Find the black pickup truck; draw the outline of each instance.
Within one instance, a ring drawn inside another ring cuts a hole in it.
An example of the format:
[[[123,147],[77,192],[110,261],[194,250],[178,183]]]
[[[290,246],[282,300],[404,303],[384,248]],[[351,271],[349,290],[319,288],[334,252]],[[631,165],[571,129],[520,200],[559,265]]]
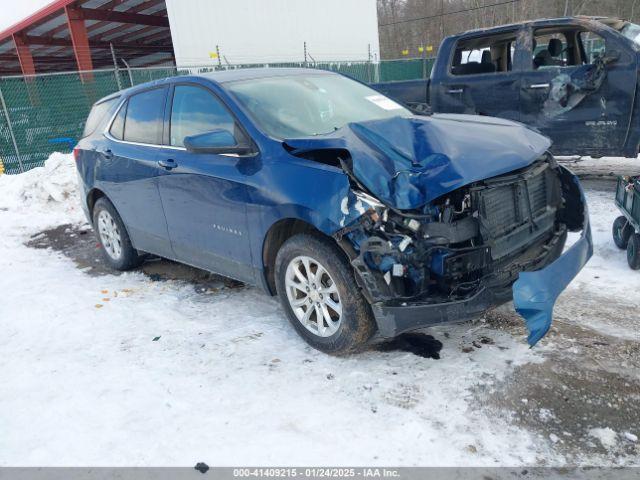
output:
[[[553,141],[553,153],[560,155],[622,156],[637,157],[640,144],[640,103],[638,81],[638,71],[640,64],[640,26],[623,20],[600,17],[572,17],[534,21],[468,32],[445,38],[441,45],[429,80],[416,80],[376,84],[375,88],[403,103],[416,107],[428,104],[434,113],[463,113],[493,116],[519,121],[539,130]]]

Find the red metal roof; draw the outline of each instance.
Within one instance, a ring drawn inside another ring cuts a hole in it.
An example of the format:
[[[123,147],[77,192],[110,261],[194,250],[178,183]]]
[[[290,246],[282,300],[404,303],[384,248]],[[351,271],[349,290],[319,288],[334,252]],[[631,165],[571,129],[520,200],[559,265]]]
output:
[[[20,75],[22,71],[13,35],[19,36],[19,43],[28,46],[28,52],[32,55],[36,73],[78,70],[68,26],[66,8],[79,11],[86,27],[90,53],[94,69],[113,67],[111,49],[113,45],[118,63],[122,59],[133,66],[145,66],[155,64],[175,63],[165,0],[56,0],[19,22],[0,33],[0,75]]]
[[[66,6],[71,4],[76,0],[56,0],[48,5],[38,10],[34,13],[1,32],[0,33],[0,43],[15,33],[19,32],[61,10]]]

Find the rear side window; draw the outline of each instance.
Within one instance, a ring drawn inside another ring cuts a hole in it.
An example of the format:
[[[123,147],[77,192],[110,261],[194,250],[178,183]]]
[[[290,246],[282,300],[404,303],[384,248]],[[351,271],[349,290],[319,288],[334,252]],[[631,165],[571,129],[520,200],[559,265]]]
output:
[[[126,118],[124,128],[124,140],[130,142],[150,144],[161,144],[161,140],[163,123],[163,117],[166,93],[166,88],[161,88],[144,92],[134,95],[129,99],[126,114]]]
[[[93,106],[87,119],[83,133],[83,138],[88,136],[95,132],[99,125],[100,125],[119,99],[115,98],[100,103]]]
[[[512,70],[514,50],[515,52],[516,32],[507,32],[480,38],[474,37],[461,40],[456,47],[450,68],[452,75],[467,75],[497,73],[508,72]]]
[[[113,122],[109,131],[110,135],[114,138],[118,140],[123,140],[124,134],[125,117],[127,110],[127,101],[125,103],[118,112]]]
[[[184,138],[190,136],[208,132],[218,129],[227,130],[233,134],[235,122],[232,116],[214,95],[202,88],[188,85],[177,85],[175,89],[172,106],[171,119],[171,133],[170,137],[172,146],[184,146]]]

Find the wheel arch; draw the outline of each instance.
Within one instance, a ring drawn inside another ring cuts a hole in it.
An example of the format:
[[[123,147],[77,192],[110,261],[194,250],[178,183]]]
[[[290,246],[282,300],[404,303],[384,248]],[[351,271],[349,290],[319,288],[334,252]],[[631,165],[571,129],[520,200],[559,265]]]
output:
[[[92,188],[87,194],[85,199],[89,214],[90,218],[94,217],[93,216],[93,209],[97,200],[103,197],[108,198],[104,192],[98,188]]]
[[[298,218],[291,217],[278,220],[272,225],[267,232],[264,239],[262,251],[262,257],[264,281],[268,292],[272,295],[276,295],[275,272],[275,262],[278,252],[283,244],[290,238],[295,235],[303,233],[312,235],[333,242],[341,252],[345,254],[345,259],[349,262],[349,256],[342,245],[329,235],[325,233],[308,221]]]

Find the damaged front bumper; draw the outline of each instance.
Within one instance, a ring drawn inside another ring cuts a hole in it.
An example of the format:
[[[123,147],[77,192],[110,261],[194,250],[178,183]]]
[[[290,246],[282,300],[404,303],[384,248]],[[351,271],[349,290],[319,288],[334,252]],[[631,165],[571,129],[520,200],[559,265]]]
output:
[[[552,320],[553,307],[559,295],[575,277],[591,257],[593,253],[593,244],[591,234],[587,204],[583,190],[576,176],[564,168],[564,173],[570,176],[579,192],[583,209],[583,228],[579,240],[566,250],[563,255],[546,267],[538,271],[532,272],[522,272],[513,286],[513,297],[514,305],[518,313],[524,317],[529,332],[528,343],[533,347],[549,330]]]
[[[557,241],[557,251],[547,254],[551,261],[544,262],[542,268],[535,271],[522,271],[513,285],[482,285],[466,298],[432,304],[427,299],[423,302],[373,302],[372,307],[378,326],[380,337],[391,338],[405,332],[439,324],[462,322],[479,316],[489,309],[505,303],[513,299],[515,308],[524,319],[529,332],[528,342],[532,347],[547,333],[551,325],[553,308],[556,299],[587,262],[593,252],[587,205],[583,190],[577,178],[566,169],[559,167],[565,183],[569,188],[573,201],[568,205],[569,213],[574,218],[567,223],[573,223],[571,230],[576,231],[581,221],[582,229],[580,239],[560,255],[565,240]]]

